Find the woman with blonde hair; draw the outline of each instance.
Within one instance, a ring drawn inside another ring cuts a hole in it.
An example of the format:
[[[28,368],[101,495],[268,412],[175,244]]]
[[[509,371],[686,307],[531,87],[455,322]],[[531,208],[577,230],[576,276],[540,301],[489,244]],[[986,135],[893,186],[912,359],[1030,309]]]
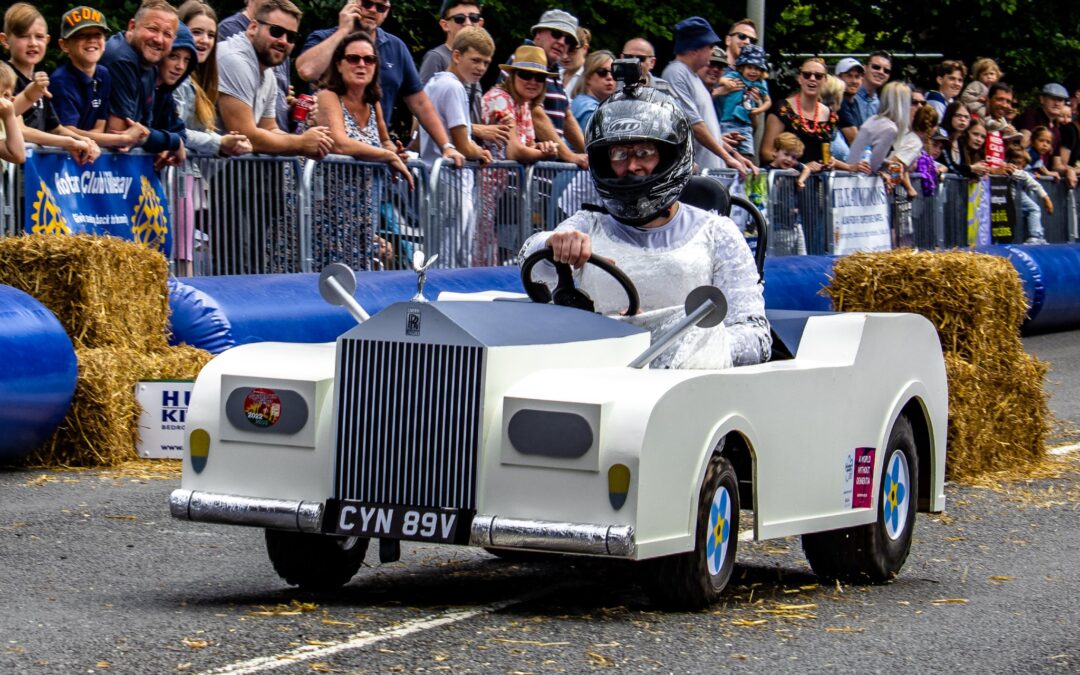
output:
[[[843,103],[846,87],[846,83],[838,77],[830,74],[827,77],[821,93],[821,102],[825,105],[834,113],[838,114]],[[832,160],[847,161],[849,153],[849,146],[843,134],[837,129],[834,133],[833,139],[830,145],[830,153]]]
[[[499,65],[507,75],[503,81],[486,92],[482,102],[482,124],[505,124],[511,126],[511,134],[507,144],[485,142],[494,159],[507,159],[523,163],[529,163],[555,158],[557,153],[556,143],[550,142],[537,142],[532,119],[532,107],[542,101],[546,91],[546,82],[548,75],[546,54],[542,48],[524,44],[516,49],[512,63]]]
[[[894,142],[905,137],[910,127],[911,89],[901,82],[890,82],[883,87],[880,93],[880,111],[863,124],[850,148],[849,159],[856,163],[856,170],[866,173],[877,173],[884,164],[886,159],[892,155]],[[864,151],[870,147],[870,156],[868,161],[863,161]]]
[[[571,107],[571,111],[581,128],[585,131],[594,112],[599,105],[614,93],[616,86],[612,71],[612,66],[614,59],[614,53],[606,50],[601,50],[591,54],[586,58],[583,68],[583,73],[575,89],[571,94],[573,98]]]

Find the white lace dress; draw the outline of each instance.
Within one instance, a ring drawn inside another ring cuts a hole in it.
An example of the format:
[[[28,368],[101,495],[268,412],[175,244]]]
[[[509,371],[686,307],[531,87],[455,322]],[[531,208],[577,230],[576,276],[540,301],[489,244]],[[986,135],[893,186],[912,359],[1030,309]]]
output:
[[[590,234],[593,253],[612,259],[633,280],[641,299],[641,314],[623,319],[650,330],[654,337],[684,316],[683,304],[687,294],[698,286],[710,284],[722,289],[729,306],[723,325],[708,329],[693,328],[652,363],[653,368],[721,368],[767,361],[771,350],[771,336],[765,316],[763,294],[753,256],[737,226],[728,218],[680,203],[675,218],[658,228],[637,228],[625,225],[608,215],[589,211],[579,211],[559,225],[556,231],[575,230]],[[627,307],[626,295],[616,281],[600,269],[588,264],[574,275],[577,285],[593,298],[598,312],[614,316]],[[544,247],[551,233],[537,233],[523,244],[522,258]],[[535,276],[553,284],[555,277],[552,265],[534,267]]]

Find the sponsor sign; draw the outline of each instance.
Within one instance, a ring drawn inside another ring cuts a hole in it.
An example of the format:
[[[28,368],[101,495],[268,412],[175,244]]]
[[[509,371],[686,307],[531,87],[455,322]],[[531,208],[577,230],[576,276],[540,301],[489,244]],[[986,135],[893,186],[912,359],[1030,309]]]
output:
[[[835,176],[832,182],[832,209],[834,224],[834,254],[843,255],[860,251],[884,251],[891,249],[891,239],[889,223],[889,206],[883,181],[875,176]]]

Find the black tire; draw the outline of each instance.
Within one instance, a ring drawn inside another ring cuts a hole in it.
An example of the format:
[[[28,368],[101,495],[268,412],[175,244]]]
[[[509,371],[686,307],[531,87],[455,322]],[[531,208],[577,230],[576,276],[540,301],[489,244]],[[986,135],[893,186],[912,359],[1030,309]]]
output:
[[[692,610],[704,608],[717,601],[731,577],[737,550],[739,514],[740,505],[737,476],[730,462],[720,455],[714,455],[710,461],[700,491],[694,549],[689,552],[666,557],[643,564],[644,582],[650,595],[657,604],[675,609]]]
[[[826,579],[857,583],[886,583],[899,573],[909,553],[913,535],[918,499],[918,461],[913,427],[906,416],[900,416],[891,430],[887,444],[879,486],[877,517],[874,523],[845,529],[802,535],[802,543],[804,552],[811,567],[817,575]]]
[[[324,592],[336,590],[348,583],[363,564],[369,541],[365,538],[335,536],[267,529],[265,533],[268,555],[275,570],[288,584],[297,586],[306,591]]]

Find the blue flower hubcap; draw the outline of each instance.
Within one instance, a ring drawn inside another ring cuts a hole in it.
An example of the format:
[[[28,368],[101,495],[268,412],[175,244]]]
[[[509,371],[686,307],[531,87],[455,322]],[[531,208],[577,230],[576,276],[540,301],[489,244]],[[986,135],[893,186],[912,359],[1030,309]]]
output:
[[[731,500],[726,487],[720,486],[714,494],[710,510],[706,549],[709,572],[712,576],[718,575],[723,568],[727,553],[728,543],[731,536]]]
[[[886,533],[891,540],[898,540],[905,530],[908,513],[908,507],[910,480],[909,466],[905,454],[901,452],[895,452],[890,461],[883,480],[883,511]]]

